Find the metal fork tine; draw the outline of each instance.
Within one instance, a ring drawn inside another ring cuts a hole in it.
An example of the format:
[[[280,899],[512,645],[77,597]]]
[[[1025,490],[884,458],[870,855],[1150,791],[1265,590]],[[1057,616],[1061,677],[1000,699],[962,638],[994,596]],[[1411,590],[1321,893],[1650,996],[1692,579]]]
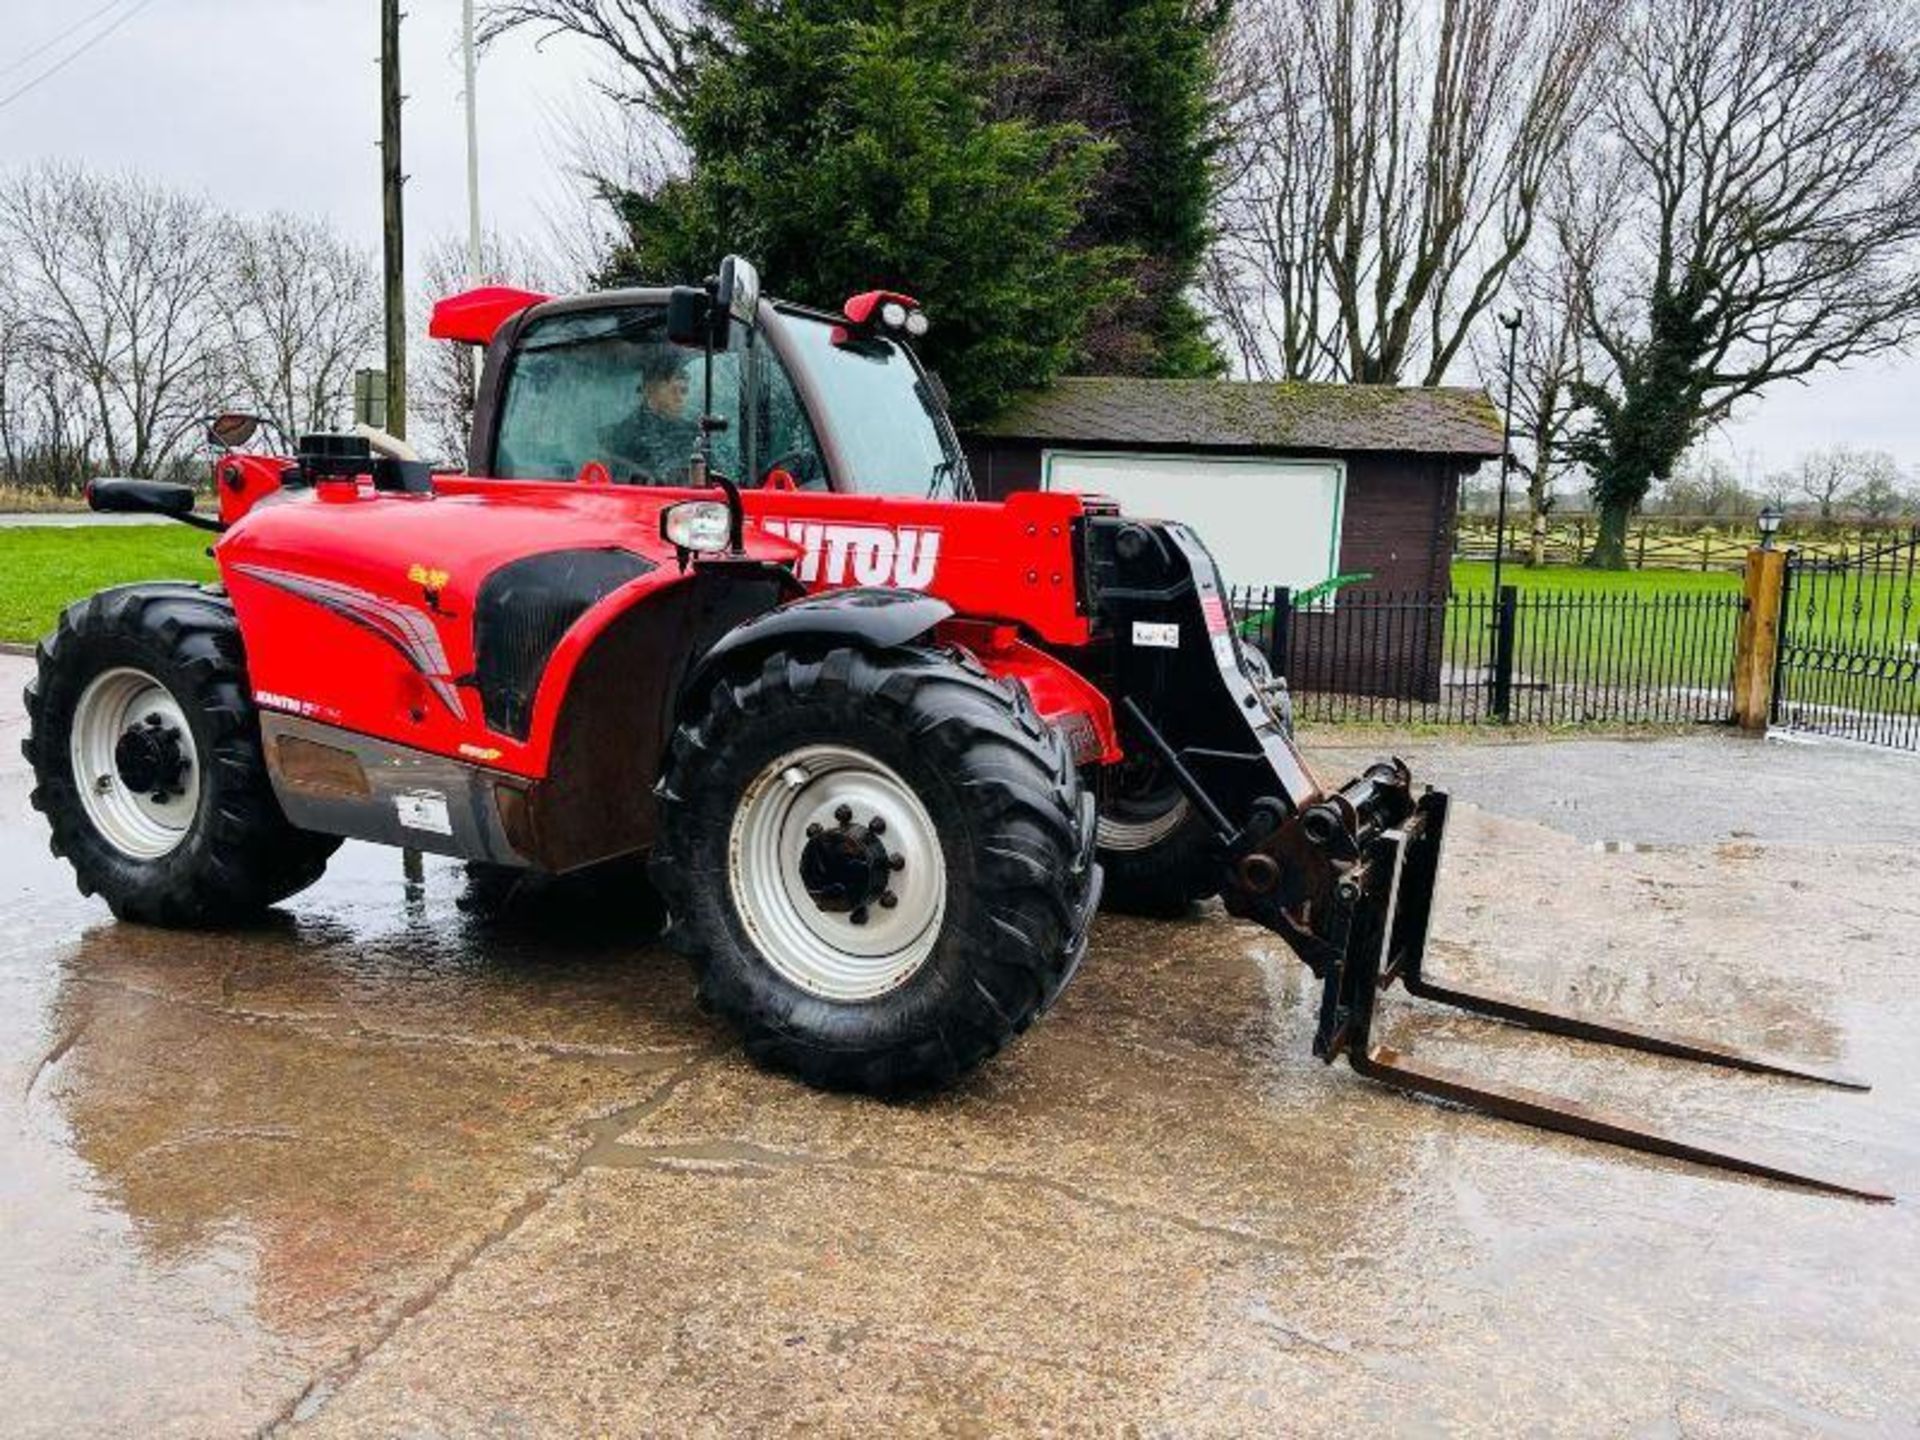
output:
[[[1499,1118],[1660,1155],[1878,1203],[1892,1203],[1896,1197],[1886,1190],[1818,1177],[1756,1156],[1702,1146],[1602,1109],[1521,1087],[1491,1088],[1460,1072],[1426,1063],[1382,1045],[1348,1053],[1355,1071],[1404,1090],[1456,1103]]]
[[[1624,1024],[1540,1008],[1514,995],[1433,981],[1416,967],[1397,976],[1410,994],[1478,1014],[1546,1032],[1751,1072],[1789,1076],[1849,1090],[1866,1091],[1872,1087],[1863,1080],[1649,1026]]]

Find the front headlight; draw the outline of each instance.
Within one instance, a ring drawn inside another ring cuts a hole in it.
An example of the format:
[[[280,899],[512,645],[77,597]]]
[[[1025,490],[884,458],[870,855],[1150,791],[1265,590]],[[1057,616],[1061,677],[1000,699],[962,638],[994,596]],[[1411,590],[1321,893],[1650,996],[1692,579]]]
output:
[[[731,518],[728,505],[723,501],[694,500],[677,503],[666,508],[661,515],[661,534],[666,541],[681,550],[704,554],[718,553],[728,549],[731,535]]]

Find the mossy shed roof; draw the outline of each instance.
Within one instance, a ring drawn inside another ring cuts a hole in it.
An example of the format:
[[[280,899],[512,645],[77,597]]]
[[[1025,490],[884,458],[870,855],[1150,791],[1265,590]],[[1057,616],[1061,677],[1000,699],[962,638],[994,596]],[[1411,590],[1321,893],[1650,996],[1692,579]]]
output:
[[[973,428],[977,437],[1151,448],[1155,446],[1263,451],[1390,452],[1488,459],[1502,454],[1502,425],[1485,389],[1460,387],[1427,388],[1292,382],[1251,382],[1090,377],[1065,379],[1021,401],[995,421]]]

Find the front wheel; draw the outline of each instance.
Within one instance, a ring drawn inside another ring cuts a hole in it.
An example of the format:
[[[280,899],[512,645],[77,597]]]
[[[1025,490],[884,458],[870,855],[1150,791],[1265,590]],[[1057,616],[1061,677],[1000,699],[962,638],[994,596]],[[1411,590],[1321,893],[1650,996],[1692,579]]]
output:
[[[948,653],[916,648],[873,654],[840,648],[814,658],[777,651],[752,672],[723,679],[676,737],[661,793],[664,831],[653,871],[672,915],[669,935],[694,958],[703,1001],[737,1027],[754,1059],[823,1086],[885,1095],[944,1086],[995,1052],[1052,1003],[1081,957],[1098,890],[1092,810],[1062,739],[1036,715],[1025,696]]]

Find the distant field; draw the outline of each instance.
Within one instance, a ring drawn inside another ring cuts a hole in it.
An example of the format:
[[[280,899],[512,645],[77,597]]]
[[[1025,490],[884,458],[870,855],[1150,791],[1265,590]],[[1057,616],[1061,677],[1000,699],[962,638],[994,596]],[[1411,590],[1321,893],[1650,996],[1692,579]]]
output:
[[[1798,585],[1788,599],[1788,630],[1802,641],[1886,648],[1920,640],[1920,574],[1896,573],[1865,577],[1826,577]],[[1726,595],[1742,593],[1743,577],[1733,573],[1662,570],[1628,571],[1594,571],[1571,566],[1545,567],[1537,570],[1508,566],[1502,579],[1525,592],[1545,592],[1568,597]],[[1454,593],[1490,593],[1493,567],[1486,562],[1460,562],[1452,567]]]
[[[1549,590],[1558,593],[1588,595],[1634,594],[1715,594],[1740,593],[1743,584],[1741,575],[1732,572],[1687,570],[1649,570],[1597,571],[1575,566],[1548,566],[1537,569],[1507,565],[1501,580],[1524,590]],[[1451,567],[1454,591],[1487,590],[1492,586],[1492,563],[1461,561]]]
[[[205,553],[210,536],[179,526],[88,527],[46,527],[0,528],[0,642],[32,642],[51,630],[61,609],[72,601],[104,587],[141,580],[167,578],[206,580],[215,578],[215,566]]]

